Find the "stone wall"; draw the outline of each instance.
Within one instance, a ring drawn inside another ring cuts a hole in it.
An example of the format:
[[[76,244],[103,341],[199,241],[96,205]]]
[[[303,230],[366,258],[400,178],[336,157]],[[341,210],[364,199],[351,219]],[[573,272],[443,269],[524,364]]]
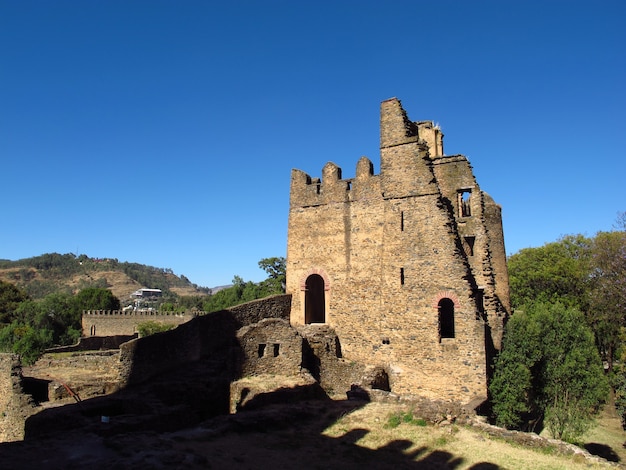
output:
[[[304,345],[302,357],[302,364],[314,377],[329,396],[341,399],[345,399],[348,391],[355,385],[360,387],[372,384],[364,384],[365,364],[344,359],[339,340],[334,330],[327,325],[302,325],[297,328],[304,341]]]
[[[82,313],[82,337],[89,337],[96,336],[100,337],[121,335],[126,336],[137,334],[137,325],[150,321],[166,325],[179,325],[185,323],[198,316],[206,315],[206,312],[193,312],[175,313],[141,310],[134,311],[108,310],[87,310]],[[290,302],[290,298],[280,295],[265,298],[262,303],[249,302],[229,308],[235,319],[243,325],[255,323],[264,318],[274,318],[281,315],[287,318],[289,307],[285,307]]]
[[[139,324],[151,321],[166,325],[179,325],[188,321],[198,315],[195,313],[183,313],[179,314],[169,313],[162,313],[155,311],[122,311],[100,310],[88,310],[83,312],[82,317],[82,336],[102,336],[133,335],[137,333],[137,327]]]
[[[106,336],[102,337],[98,336],[80,337],[78,343],[73,345],[56,347],[46,350],[47,353],[62,352],[91,351],[100,350],[119,349],[120,345],[138,337],[138,333],[131,335],[126,335]]]
[[[260,321],[264,316],[270,318],[288,318],[290,307],[290,295],[279,295],[257,300],[222,311],[199,316],[173,330],[137,339],[121,345],[120,352],[120,382],[122,386],[143,382],[159,374],[195,361],[215,359],[221,361],[226,374],[233,378],[238,377],[241,372],[241,351],[236,336],[237,331],[244,326]]]
[[[237,340],[240,346],[242,355],[241,364],[241,376],[264,374],[285,375],[299,375],[302,362],[302,352],[303,340],[296,330],[290,326],[288,320],[271,318],[262,320],[254,325],[245,326],[237,332]]]
[[[358,161],[355,178],[343,179],[341,169],[331,162],[322,168],[322,178],[313,178],[299,170],[292,170],[287,255],[287,292],[293,295],[290,322],[296,326],[317,323],[328,325],[336,332],[343,357],[346,361],[374,365],[388,374],[393,392],[466,403],[487,396],[487,372],[492,350],[487,345],[499,346],[499,339],[492,338],[492,331],[501,332],[508,302],[502,235],[497,229],[497,214],[491,200],[476,183],[470,164],[464,156],[444,156],[442,132],[429,121],[410,122],[397,99],[391,99],[381,104],[381,173],[375,176],[371,161],[364,157]],[[441,304],[452,319],[452,330],[440,320]]]
[[[0,353],[0,442],[5,442],[18,441],[24,439],[24,423],[27,417],[35,413],[36,409],[34,404],[28,395],[24,394],[21,385],[21,368],[19,359],[16,355],[10,354]]]

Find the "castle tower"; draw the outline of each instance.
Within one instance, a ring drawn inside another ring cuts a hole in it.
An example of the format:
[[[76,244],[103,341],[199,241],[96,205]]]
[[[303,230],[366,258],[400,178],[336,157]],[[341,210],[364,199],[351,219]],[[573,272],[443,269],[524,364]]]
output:
[[[321,180],[298,170],[292,170],[287,255],[287,292],[292,294],[291,324],[296,325],[322,323],[334,328],[340,340],[342,353],[346,359],[384,367],[389,376],[392,391],[402,394],[465,402],[486,397],[488,364],[493,348],[498,348],[504,319],[508,306],[508,287],[499,207],[478,187],[466,157],[443,155],[443,134],[431,121],[410,122],[398,99],[390,99],[381,104],[381,174],[374,175],[372,162],[364,157],[358,160],[355,179],[343,179],[341,169],[331,162],[324,166]]]

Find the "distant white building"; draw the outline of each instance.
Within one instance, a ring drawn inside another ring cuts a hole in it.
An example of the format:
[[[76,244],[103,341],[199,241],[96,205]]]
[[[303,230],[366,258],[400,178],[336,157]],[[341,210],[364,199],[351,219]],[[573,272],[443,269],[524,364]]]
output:
[[[161,297],[162,295],[162,290],[160,289],[156,289],[142,288],[132,293],[131,296],[133,298],[140,299],[144,299],[157,297]]]

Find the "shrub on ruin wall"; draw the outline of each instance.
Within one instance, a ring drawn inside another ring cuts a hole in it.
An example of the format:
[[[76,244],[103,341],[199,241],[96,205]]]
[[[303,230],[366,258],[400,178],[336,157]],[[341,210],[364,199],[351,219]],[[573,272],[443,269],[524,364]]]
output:
[[[144,337],[161,332],[168,331],[174,328],[177,325],[169,324],[165,324],[154,321],[147,321],[137,325],[137,330],[140,337]]]

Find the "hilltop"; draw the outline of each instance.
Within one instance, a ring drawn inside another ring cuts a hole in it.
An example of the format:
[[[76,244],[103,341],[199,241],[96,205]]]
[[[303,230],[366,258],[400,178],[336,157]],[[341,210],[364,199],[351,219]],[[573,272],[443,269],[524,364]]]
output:
[[[148,266],[136,263],[121,262],[113,258],[92,258],[86,255],[49,253],[34,257],[22,259],[16,261],[0,260],[0,280],[12,283],[29,294],[32,299],[44,298],[47,294],[62,292],[74,294],[87,287],[107,288],[124,303],[132,292],[143,287],[161,289],[164,295],[193,296],[207,295],[211,293],[211,289],[194,284],[183,275],[176,276],[171,269]]]

